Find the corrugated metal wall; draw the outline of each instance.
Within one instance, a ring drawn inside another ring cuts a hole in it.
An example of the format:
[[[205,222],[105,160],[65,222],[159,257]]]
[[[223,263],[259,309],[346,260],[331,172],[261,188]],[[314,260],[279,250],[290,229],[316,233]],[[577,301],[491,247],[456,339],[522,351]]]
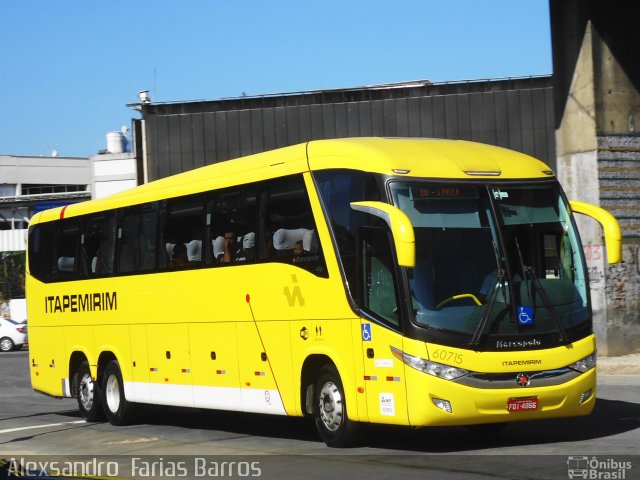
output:
[[[142,105],[145,130],[148,177],[152,180],[224,160],[316,139],[362,136],[421,137],[464,139],[503,146],[535,156],[555,167],[555,150],[552,77],[534,77],[522,79],[393,87],[381,87],[240,98],[229,100]]]

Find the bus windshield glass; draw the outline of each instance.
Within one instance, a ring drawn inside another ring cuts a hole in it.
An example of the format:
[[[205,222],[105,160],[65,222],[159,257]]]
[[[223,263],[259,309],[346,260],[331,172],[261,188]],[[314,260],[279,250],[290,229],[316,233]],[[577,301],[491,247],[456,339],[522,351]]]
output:
[[[420,326],[466,336],[468,345],[477,345],[488,335],[540,334],[557,332],[561,340],[566,339],[567,330],[591,320],[588,305],[586,274],[579,241],[566,202],[554,183],[485,185],[394,181],[389,184],[393,203],[408,215],[414,227],[416,246],[416,266],[407,270],[414,320]]]

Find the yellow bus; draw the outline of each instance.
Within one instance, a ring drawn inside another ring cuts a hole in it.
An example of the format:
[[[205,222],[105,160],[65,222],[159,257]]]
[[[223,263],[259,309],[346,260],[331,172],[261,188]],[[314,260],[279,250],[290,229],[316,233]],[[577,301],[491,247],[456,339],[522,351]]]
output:
[[[603,224],[609,262],[620,262],[620,230],[614,218],[600,207],[567,201],[553,172],[541,161],[506,149],[464,141],[417,139],[354,138],[315,141],[215,164],[143,185],[107,198],[36,213],[29,226],[27,288],[32,388],[55,397],[77,397],[80,412],[89,422],[106,418],[114,425],[130,423],[137,404],[153,404],[313,417],[321,438],[331,447],[351,443],[362,423],[426,426],[467,425],[490,430],[514,421],[588,415],[594,407],[596,388],[596,350],[585,260],[572,212],[588,214]]]

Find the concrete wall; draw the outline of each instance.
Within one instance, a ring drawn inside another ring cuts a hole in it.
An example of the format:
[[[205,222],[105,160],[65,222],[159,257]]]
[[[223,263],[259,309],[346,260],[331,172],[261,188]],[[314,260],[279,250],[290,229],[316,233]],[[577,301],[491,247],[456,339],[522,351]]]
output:
[[[632,3],[619,0],[550,0],[551,13],[556,109],[557,173],[570,199],[583,201],[602,206],[616,216],[623,231],[623,263],[611,266],[607,264],[602,231],[595,220],[583,218],[578,223],[588,264],[594,310],[594,329],[597,335],[599,352],[606,355],[617,355],[640,351],[640,132],[640,94],[636,86],[640,84],[640,74],[635,59],[623,52],[638,46],[640,36],[635,28],[622,28],[640,9]]]
[[[627,135],[598,135],[598,173],[600,205],[614,214],[619,221],[623,234],[623,263],[611,266],[605,266],[598,274],[603,275],[605,285],[604,295],[606,302],[606,341],[611,355],[640,351],[640,209],[639,205],[640,181],[640,136],[634,132]],[[616,117],[615,113],[608,118]]]
[[[137,163],[133,153],[122,153],[118,154],[108,153],[94,156],[90,158],[91,162],[92,182],[92,199],[102,198],[133,187],[138,186],[137,173]]]
[[[0,155],[0,171],[2,175],[0,183],[7,184],[19,184],[23,183],[40,184],[90,184],[90,178],[89,163],[86,157],[39,157],[17,156]]]

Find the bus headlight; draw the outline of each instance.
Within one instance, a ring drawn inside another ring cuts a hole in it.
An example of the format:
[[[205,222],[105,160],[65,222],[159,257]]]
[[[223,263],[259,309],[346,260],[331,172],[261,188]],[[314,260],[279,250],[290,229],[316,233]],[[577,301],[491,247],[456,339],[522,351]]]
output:
[[[407,365],[422,372],[447,380],[453,380],[468,374],[467,370],[462,369],[439,363],[430,361],[416,356],[410,355],[394,347],[390,347],[393,355]]]
[[[570,368],[578,371],[584,373],[596,366],[597,358],[597,351],[594,351],[593,353],[574,363],[568,366]]]

